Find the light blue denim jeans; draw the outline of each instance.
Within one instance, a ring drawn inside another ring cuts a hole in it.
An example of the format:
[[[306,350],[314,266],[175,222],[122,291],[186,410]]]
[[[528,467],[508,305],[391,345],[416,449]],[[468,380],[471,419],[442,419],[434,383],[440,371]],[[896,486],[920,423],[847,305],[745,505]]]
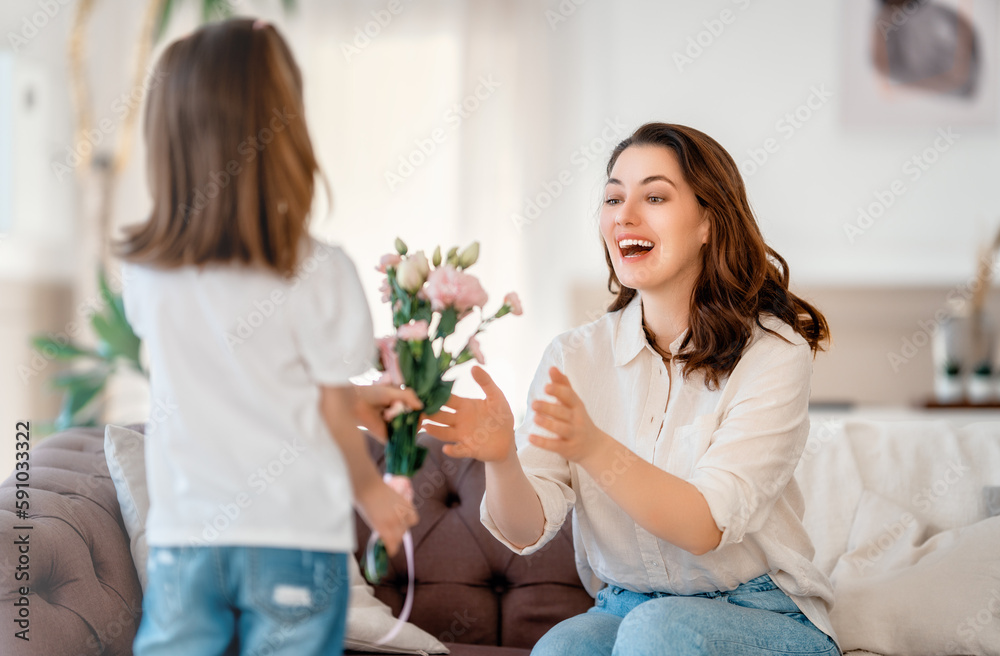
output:
[[[229,547],[151,547],[147,563],[148,583],[143,602],[143,615],[134,644],[134,656],[338,656],[342,653],[349,589],[346,554],[283,549],[233,546]]]
[[[840,656],[840,651],[835,642],[811,623],[799,610],[792,600],[776,586],[767,574],[727,591],[702,593],[684,596],[658,592],[643,594],[610,585],[599,591],[595,606],[587,612],[559,623],[541,638],[532,651],[532,656],[716,656],[765,656],[781,655]]]

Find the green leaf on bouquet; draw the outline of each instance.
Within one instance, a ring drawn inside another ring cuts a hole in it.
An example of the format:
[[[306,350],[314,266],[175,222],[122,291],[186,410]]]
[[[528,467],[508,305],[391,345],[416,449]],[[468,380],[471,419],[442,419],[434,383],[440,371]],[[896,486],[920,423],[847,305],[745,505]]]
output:
[[[396,340],[396,350],[398,357],[400,371],[402,375],[404,383],[410,387],[415,387],[414,373],[414,360],[412,352],[408,343],[403,340]]]
[[[422,412],[429,415],[438,412],[441,408],[447,402],[451,395],[454,381],[440,381],[438,385],[433,389],[427,398],[425,403],[425,407]]]
[[[414,456],[414,471],[419,470],[422,466],[425,460],[428,453],[428,449],[421,445],[417,445]]]
[[[441,312],[441,318],[437,330],[437,337],[447,337],[453,333],[457,324],[458,317],[456,309],[453,307],[448,307]]]
[[[428,349],[424,352],[424,356],[419,362],[416,373],[416,378],[414,389],[419,398],[424,398],[431,391],[438,379],[439,372],[437,358],[435,357],[432,349]]]
[[[412,318],[415,321],[426,321],[430,323],[432,319],[432,312],[431,305],[428,301],[418,298],[413,309]]]

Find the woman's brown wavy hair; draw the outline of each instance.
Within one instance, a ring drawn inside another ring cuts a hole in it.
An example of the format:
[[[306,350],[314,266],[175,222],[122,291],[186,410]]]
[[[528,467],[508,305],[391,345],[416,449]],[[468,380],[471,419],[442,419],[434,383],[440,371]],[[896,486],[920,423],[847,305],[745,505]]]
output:
[[[315,178],[319,170],[304,118],[302,76],[285,41],[272,25],[251,19],[234,19],[206,26],[171,44],[158,59],[155,79],[163,80],[150,90],[144,120],[149,184],[153,203],[148,221],[125,228],[123,240],[115,245],[117,254],[126,260],[167,269],[222,261],[264,266],[288,277],[294,272],[308,228],[308,215],[312,204]]]
[[[709,387],[714,388],[734,370],[757,325],[763,328],[761,314],[771,314],[788,324],[806,340],[815,354],[829,338],[829,328],[823,315],[814,307],[788,290],[789,273],[786,261],[765,242],[748,201],[745,186],[735,161],[717,141],[697,130],[677,124],[650,123],[640,127],[613,150],[607,166],[608,178],[621,152],[632,146],[659,146],[673,150],[684,176],[710,220],[709,241],[702,248],[702,267],[691,297],[689,331],[675,358],[684,363],[684,376],[701,370]],[[616,275],[605,243],[605,256],[609,271],[608,289],[617,295],[607,311],[616,311],[625,307],[636,296],[636,290],[623,286]]]

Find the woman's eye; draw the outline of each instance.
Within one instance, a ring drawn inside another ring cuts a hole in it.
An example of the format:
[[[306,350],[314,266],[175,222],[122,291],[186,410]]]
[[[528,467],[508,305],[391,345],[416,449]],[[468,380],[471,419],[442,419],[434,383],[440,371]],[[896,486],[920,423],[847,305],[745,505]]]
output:
[[[648,201],[655,203],[663,202],[664,198],[655,196],[650,196]]]
[[[622,201],[619,200],[621,199],[611,198],[606,198],[604,202],[608,205],[615,205]]]

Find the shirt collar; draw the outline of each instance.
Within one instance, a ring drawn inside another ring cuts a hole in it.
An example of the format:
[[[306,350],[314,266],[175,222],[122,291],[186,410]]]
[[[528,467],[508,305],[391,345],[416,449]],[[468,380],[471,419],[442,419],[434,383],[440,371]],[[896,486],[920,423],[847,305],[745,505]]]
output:
[[[647,342],[642,325],[642,315],[641,292],[637,292],[635,296],[626,307],[621,310],[613,338],[614,357],[616,366],[622,366],[630,362],[645,348],[659,359],[659,356]],[[687,328],[669,345],[670,354],[676,354],[688,333]]]

